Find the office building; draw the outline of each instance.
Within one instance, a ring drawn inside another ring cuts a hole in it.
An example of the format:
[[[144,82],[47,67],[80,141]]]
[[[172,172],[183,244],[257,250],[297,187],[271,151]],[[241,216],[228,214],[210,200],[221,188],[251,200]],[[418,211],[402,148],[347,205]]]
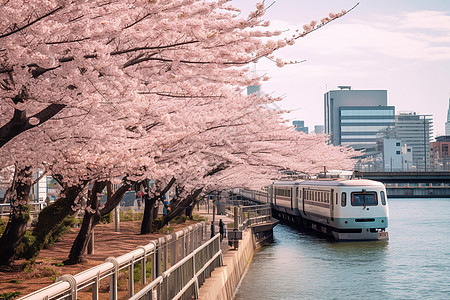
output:
[[[432,170],[437,171],[450,171],[450,155],[449,151],[450,145],[450,136],[441,136],[436,138],[436,141],[430,143],[430,162]]]
[[[379,144],[381,155],[382,166],[381,170],[389,172],[408,171],[412,168],[412,148],[403,143],[400,139],[390,138],[384,138],[379,140]]]
[[[247,89],[247,95],[254,94],[252,93],[257,93],[259,96],[261,93],[261,86],[259,85],[254,85],[252,86],[248,86]]]
[[[409,113],[399,113],[395,118],[395,125],[396,137],[412,148],[413,165],[415,165],[418,171],[425,171],[429,170],[430,162],[430,139],[432,135],[432,119],[430,115],[417,115],[414,111],[413,113],[407,112]]]
[[[309,133],[309,128],[304,126],[304,121],[300,120],[296,120],[292,122],[296,130],[300,132],[303,132],[307,134]]]
[[[324,95],[324,99],[325,133],[330,135],[330,142],[334,145],[349,145],[356,149],[361,149],[376,148],[377,134],[380,130],[385,130],[386,128],[395,124],[395,106],[387,106],[387,90],[352,90],[350,86],[339,86],[340,90],[331,90]]]
[[[315,124],[314,129],[315,134],[324,134],[324,126],[322,125],[316,125]]]

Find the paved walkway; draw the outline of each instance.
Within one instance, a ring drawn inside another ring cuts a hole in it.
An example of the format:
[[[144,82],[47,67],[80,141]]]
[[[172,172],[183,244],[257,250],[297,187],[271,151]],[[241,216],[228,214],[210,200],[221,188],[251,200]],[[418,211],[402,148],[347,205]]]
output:
[[[211,227],[210,226],[213,219],[213,217],[212,206],[209,207],[209,210],[207,205],[200,205],[199,208],[195,208],[193,213],[199,214],[201,216],[206,218],[207,220],[207,229],[209,233]],[[226,226],[230,223],[234,223],[234,219],[229,217],[226,215],[217,215],[216,213],[214,222],[216,235],[219,231],[219,222],[221,218],[225,225],[225,230],[231,230]],[[224,239],[222,242],[222,250],[223,254],[227,253],[229,249],[229,248],[227,236],[226,233]]]

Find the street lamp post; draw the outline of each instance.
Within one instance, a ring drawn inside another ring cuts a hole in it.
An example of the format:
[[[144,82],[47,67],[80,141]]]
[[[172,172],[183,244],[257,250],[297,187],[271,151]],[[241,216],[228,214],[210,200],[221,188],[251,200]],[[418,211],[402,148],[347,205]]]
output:
[[[426,148],[427,150],[426,143],[426,117],[424,114],[423,118],[424,122],[423,121],[424,128],[424,132],[423,136],[424,140],[424,170],[426,173],[427,169],[427,161],[426,156],[427,158],[427,153]]]

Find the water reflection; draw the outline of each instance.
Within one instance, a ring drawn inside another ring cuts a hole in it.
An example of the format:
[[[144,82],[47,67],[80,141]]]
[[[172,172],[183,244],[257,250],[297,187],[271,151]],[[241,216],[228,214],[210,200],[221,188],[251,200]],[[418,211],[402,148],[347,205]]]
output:
[[[359,299],[363,298],[380,299],[447,299],[450,294],[450,243],[448,222],[450,218],[450,199],[394,199],[390,204],[390,212],[389,241],[352,242],[331,242],[283,225],[277,225],[274,230],[275,243],[257,252],[237,294],[235,299]]]

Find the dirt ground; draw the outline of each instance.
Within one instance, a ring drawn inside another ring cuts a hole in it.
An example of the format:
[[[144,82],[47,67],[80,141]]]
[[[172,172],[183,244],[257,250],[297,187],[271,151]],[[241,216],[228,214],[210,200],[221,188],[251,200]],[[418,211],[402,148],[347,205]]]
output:
[[[87,261],[78,265],[67,266],[61,265],[61,262],[66,259],[78,231],[78,229],[74,228],[48,249],[42,250],[36,260],[35,264],[24,268],[26,261],[22,260],[18,260],[12,266],[0,269],[0,300],[3,293],[16,292],[20,292],[20,297],[52,284],[58,276],[66,274],[74,275],[104,262],[106,258],[119,256],[136,249],[137,245],[147,245],[150,241],[162,236],[162,234],[154,234],[140,235],[140,221],[120,222],[120,232],[115,232],[114,228],[114,224],[100,224],[95,227],[95,238],[94,253],[86,256]],[[174,229],[174,232],[194,223],[194,221],[189,221],[183,224],[171,225]]]

